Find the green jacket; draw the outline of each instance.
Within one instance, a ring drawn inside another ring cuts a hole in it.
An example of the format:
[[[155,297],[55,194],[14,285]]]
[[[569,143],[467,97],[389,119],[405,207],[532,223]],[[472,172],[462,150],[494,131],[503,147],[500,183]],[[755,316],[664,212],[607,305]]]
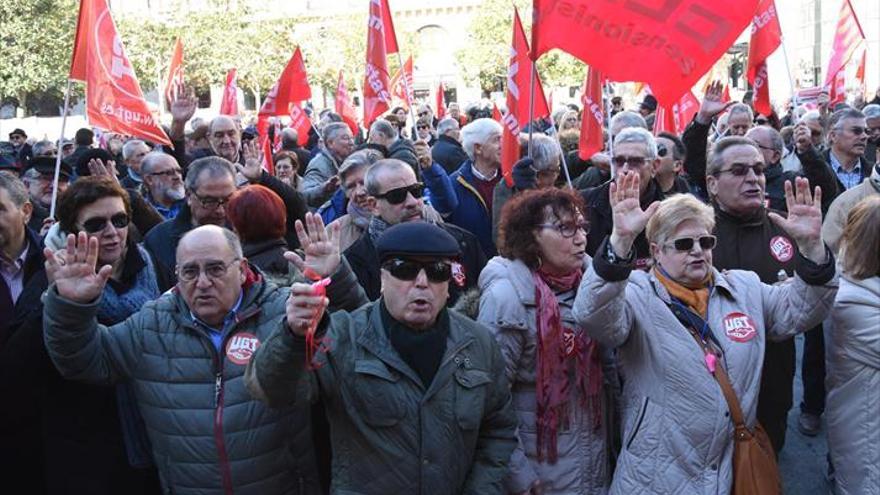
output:
[[[509,388],[504,377],[504,361],[494,340],[486,328],[451,310],[449,314],[450,328],[446,352],[432,384],[426,391],[417,375],[395,352],[383,329],[378,302],[373,302],[352,313],[339,312],[324,320],[326,350],[315,357],[316,370],[305,376],[305,341],[284,328],[273,334],[255,354],[246,371],[246,382],[252,394],[275,407],[285,407],[308,394],[314,400],[322,400],[331,426],[333,455],[332,493],[339,495],[370,494],[500,494],[510,455],[516,444],[515,432],[517,420],[511,407]]]

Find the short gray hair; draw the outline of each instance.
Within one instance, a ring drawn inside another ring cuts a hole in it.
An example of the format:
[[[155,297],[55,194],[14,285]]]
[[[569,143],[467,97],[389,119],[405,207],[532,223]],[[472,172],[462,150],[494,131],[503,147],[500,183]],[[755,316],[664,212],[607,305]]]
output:
[[[145,142],[139,139],[130,139],[123,144],[122,151],[123,160],[129,160],[135,152],[135,148],[142,145],[146,144]]]
[[[865,114],[860,111],[850,107],[846,107],[831,114],[829,121],[828,129],[836,129],[840,127],[840,121],[847,119],[866,119]]]
[[[381,194],[381,183],[380,178],[386,174],[403,170],[413,172],[412,166],[398,159],[383,159],[377,161],[368,168],[364,181],[364,185],[366,190],[369,195],[374,196]]]
[[[6,191],[15,207],[20,207],[29,201],[29,195],[26,187],[21,180],[10,172],[0,172],[0,188]]]
[[[490,118],[478,118],[461,129],[461,137],[462,145],[470,160],[474,160],[474,144],[484,144],[492,134],[502,132],[502,125]]]
[[[811,110],[806,112],[800,117],[799,122],[800,123],[817,122],[821,122],[821,113],[817,110]]]
[[[747,105],[743,103],[737,103],[732,105],[728,111],[728,121],[731,115],[732,116],[736,114],[746,114],[748,117],[750,122],[753,121],[754,117],[752,109]]]
[[[225,174],[230,176],[234,182],[235,178],[235,168],[231,162],[219,156],[209,156],[192,161],[188,168],[185,180],[185,186],[188,191],[196,191],[198,188],[198,183],[202,176],[207,175],[212,178],[219,177]]]
[[[734,146],[744,145],[753,147],[760,153],[760,148],[753,140],[746,137],[738,136],[727,136],[715,141],[708,154],[706,175],[716,175],[720,172],[724,165],[722,156],[724,151]]]
[[[322,138],[325,144],[328,142],[336,139],[336,137],[346,129],[348,129],[348,125],[342,122],[332,122],[324,126],[322,134]]]
[[[675,194],[661,201],[655,213],[648,222],[645,231],[645,235],[649,242],[657,244],[662,244],[669,240],[677,227],[686,220],[695,220],[702,224],[710,234],[715,228],[715,217],[713,209],[700,201],[690,194]]]
[[[153,172],[155,166],[163,159],[170,158],[176,163],[176,159],[172,156],[162,151],[150,151],[144,158],[141,165],[141,175],[144,176],[148,175]]]
[[[542,171],[550,169],[551,167],[559,165],[561,154],[560,148],[555,139],[549,137],[543,134],[533,134],[531,143],[532,145],[532,152],[533,166],[536,171]]]
[[[448,117],[441,120],[440,121],[437,126],[437,134],[443,135],[447,132],[453,130],[459,130],[460,126],[458,121],[453,118]]]
[[[625,143],[637,143],[644,144],[647,149],[648,158],[653,159],[657,158],[657,145],[653,135],[645,129],[640,127],[626,127],[618,133],[614,139],[614,148]]]
[[[646,121],[639,113],[631,111],[622,111],[613,116],[610,121],[609,128],[613,136],[615,136],[625,128],[641,128],[647,130],[648,128]]]
[[[55,144],[51,141],[45,140],[41,140],[32,145],[32,150],[33,156],[43,156],[47,150],[51,149],[56,148]]]
[[[862,110],[865,118],[868,119],[880,118],[880,104],[870,104],[865,106]]]
[[[361,168],[368,167],[377,161],[376,155],[369,153],[364,150],[360,150],[353,153],[344,160],[340,166],[338,174],[340,181],[344,181],[347,176],[351,173],[361,169]]]
[[[371,135],[377,132],[381,134],[388,139],[393,139],[398,137],[398,133],[394,126],[391,125],[391,123],[384,119],[381,118],[374,121],[370,127],[369,131]]]
[[[782,154],[784,151],[785,143],[780,132],[773,128],[768,126],[757,126],[752,128],[746,133],[745,137],[750,138],[755,134],[763,133],[769,136],[772,149]]]

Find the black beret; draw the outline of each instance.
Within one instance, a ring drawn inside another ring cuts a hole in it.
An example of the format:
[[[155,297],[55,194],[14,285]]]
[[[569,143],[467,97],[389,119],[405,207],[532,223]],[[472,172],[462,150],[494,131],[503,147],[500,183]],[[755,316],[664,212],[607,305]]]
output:
[[[33,168],[42,174],[51,174],[54,176],[56,157],[46,156],[38,156],[30,159],[27,166],[23,171],[28,169]],[[70,164],[62,160],[60,168],[60,176],[67,177],[69,178],[72,174],[72,168]]]
[[[15,135],[20,135],[25,137],[26,139],[27,135],[26,133],[23,129],[17,128],[8,134],[10,139]]]
[[[459,245],[455,238],[440,227],[434,224],[422,221],[415,221],[398,224],[388,228],[376,241],[376,248],[380,262],[384,261],[393,256],[415,256],[453,258],[459,257],[461,253]]]
[[[651,94],[647,94],[644,98],[639,107],[645,108],[649,110],[656,110],[658,103],[655,97]]]
[[[79,177],[92,175],[88,167],[89,161],[93,159],[99,159],[103,161],[105,165],[110,161],[115,160],[113,156],[107,150],[100,148],[90,148],[78,156],[74,155],[70,157],[76,157],[76,162],[71,164]]]

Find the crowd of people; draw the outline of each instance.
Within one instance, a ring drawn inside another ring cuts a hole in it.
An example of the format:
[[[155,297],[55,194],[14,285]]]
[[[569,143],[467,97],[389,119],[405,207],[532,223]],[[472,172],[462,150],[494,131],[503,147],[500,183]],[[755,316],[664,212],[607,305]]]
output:
[[[501,172],[502,127],[484,108],[451,103],[440,120],[426,103],[412,113],[399,107],[357,132],[329,109],[316,114],[308,140],[280,124],[261,137],[253,123],[222,115],[207,121],[194,117],[197,101],[181,92],[171,103],[170,147],[84,128],[70,141],[33,141],[19,128],[0,149],[0,350],[0,460],[6,492],[20,494],[518,494],[747,493],[740,457],[743,439],[753,438],[768,452],[771,486],[778,477],[773,460],[785,447],[796,369],[794,335],[804,333],[803,396],[796,428],[805,436],[828,435],[827,477],[834,494],[880,494],[880,149],[880,92],[865,105],[792,105],[785,116],[756,114],[748,103],[723,102],[721,83],[709,84],[698,112],[682,134],[652,132],[657,101],[649,95],[631,112],[617,96],[609,103],[606,148],[585,161],[576,152],[583,110],[569,104],[520,134],[521,155],[507,178]],[[272,157],[263,156],[263,139],[275,144]]]

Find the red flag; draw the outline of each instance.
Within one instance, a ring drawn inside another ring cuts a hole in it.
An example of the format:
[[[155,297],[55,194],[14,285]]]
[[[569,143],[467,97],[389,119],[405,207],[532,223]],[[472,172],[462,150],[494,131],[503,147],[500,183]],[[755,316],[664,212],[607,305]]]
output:
[[[381,0],[381,9],[382,21],[384,28],[384,35],[386,54],[390,54],[397,53],[399,50],[391,12],[388,2],[388,0]]]
[[[309,132],[312,124],[308,116],[302,108],[299,103],[292,103],[290,114],[291,122],[290,127],[296,130],[298,134],[298,144],[303,147],[307,144],[309,137]],[[280,136],[280,129],[276,134]]]
[[[171,102],[176,94],[182,89],[184,82],[183,55],[183,47],[179,36],[175,43],[169,67],[169,71],[165,88],[165,101],[168,108],[170,108]]]
[[[274,164],[273,157],[274,151],[272,143],[269,138],[269,130],[270,126],[269,119],[269,115],[258,115],[257,127],[263,159],[262,167],[270,174],[274,176]]]
[[[521,21],[516,8],[514,8],[514,15],[513,36],[508,75],[508,112],[514,112],[518,119],[519,125],[523,128],[528,122],[530,114],[529,109],[531,74],[533,67],[533,63],[529,56],[529,47]],[[533,108],[532,114],[534,119],[539,119],[550,116],[550,111],[540,79],[535,73],[535,86]],[[512,92],[515,100],[515,107],[510,107],[510,96]]]
[[[292,104],[309,99],[311,94],[306,72],[299,47],[297,47],[278,80],[267,95],[258,114],[262,116],[279,116],[288,115]]]
[[[729,85],[725,85],[723,89],[721,100],[724,103],[729,102],[731,101],[731,97],[729,89]]]
[[[753,106],[756,111],[762,115],[769,116],[773,110],[770,99],[769,92],[769,86],[767,66],[766,61],[763,61],[758,68],[757,72],[754,76],[752,81],[754,93],[753,100]]]
[[[358,134],[358,128],[356,112],[354,107],[351,103],[344,80],[342,70],[340,70],[335,97],[335,111],[342,117],[344,122],[348,125],[353,135]]]
[[[233,67],[227,73],[223,96],[221,101],[220,114],[233,116],[238,114],[238,100],[237,75],[237,70]]]
[[[590,66],[582,90],[581,101],[584,108],[578,149],[578,156],[583,160],[588,160],[596,153],[602,150],[603,144],[604,111],[602,94],[603,78],[599,71]]]
[[[444,118],[446,110],[445,101],[445,89],[442,80],[438,85],[436,96],[436,117],[439,121],[440,119]]]
[[[382,0],[370,0],[365,77],[363,94],[364,126],[369,127],[374,120],[390,109],[391,98],[386,56],[386,35],[385,18]]]
[[[732,44],[751,19],[759,0],[731,0],[723,2],[711,2],[704,0],[668,0],[660,1],[628,0],[623,2],[586,0],[533,0],[534,18],[532,33],[532,60],[554,48],[562,49],[599,70],[610,79],[618,81],[644,81],[650,84],[661,103],[672,104],[697,82]]]
[[[863,96],[865,94],[866,86],[865,77],[866,63],[866,59],[867,47],[862,52],[862,56],[858,67],[855,76],[856,80],[859,81],[860,90]]]
[[[142,138],[153,142],[171,145],[170,139],[155,121],[144,99],[143,94],[128,58],[105,0],[81,0],[79,15],[69,78],[86,82],[87,114],[89,123],[104,130]]]
[[[832,82],[830,86],[826,86],[826,88],[829,92],[829,105],[832,109],[836,104],[846,102],[846,92],[845,88],[846,82],[846,70],[840,70]]]
[[[654,127],[654,135],[664,132],[668,132],[679,135],[683,133],[686,127],[698,111],[700,106],[700,102],[694,95],[692,91],[688,91],[682,98],[670,107],[663,105],[659,105],[655,116]]]
[[[408,110],[414,101],[413,90],[413,61],[411,55],[404,64],[398,70],[390,80],[390,85],[393,97],[403,101],[404,107]]]
[[[767,57],[779,47],[782,41],[782,34],[775,6],[774,0],[762,0],[753,19],[749,49],[748,64],[746,73],[748,82],[752,85],[754,90],[753,105],[756,111],[766,116],[772,112],[772,106],[770,102],[768,75],[766,61]]]
[[[496,104],[493,101],[492,119],[500,123],[502,122],[502,115]]]
[[[865,37],[854,11],[849,0],[843,0],[836,29],[831,55],[825,81],[825,86],[830,87],[840,71],[848,64],[859,47],[865,43]],[[829,91],[835,91],[832,86]]]

